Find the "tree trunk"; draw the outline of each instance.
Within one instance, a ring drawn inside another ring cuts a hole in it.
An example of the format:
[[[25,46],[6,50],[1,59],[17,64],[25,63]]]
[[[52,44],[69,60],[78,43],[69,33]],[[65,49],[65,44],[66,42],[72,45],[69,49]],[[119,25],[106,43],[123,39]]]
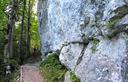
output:
[[[15,27],[15,18],[16,20],[15,13],[15,6],[16,8],[15,0],[12,0],[12,11],[9,18],[8,27],[8,33],[9,31],[8,36],[8,53],[9,57],[13,57],[13,34],[14,32],[13,31]]]
[[[5,57],[4,62],[8,64],[6,67],[6,73],[7,75],[11,73],[10,64],[8,63],[9,59],[13,57],[13,34],[14,32],[13,31],[15,27],[15,23],[16,17],[15,16],[16,12],[15,14],[15,9],[16,5],[15,0],[12,0],[12,4],[11,11],[8,18],[7,31],[5,37],[6,41],[4,49],[4,55],[6,58]],[[8,69],[8,67],[9,67],[9,68]]]
[[[26,0],[24,0],[23,3],[22,18],[22,21],[20,29],[19,44],[19,54],[21,62],[22,64],[23,60],[23,53],[22,55],[23,49],[21,48],[23,48],[22,44],[23,38],[23,32],[24,24],[25,14],[26,4]]]
[[[31,14],[30,10],[31,12],[31,7],[30,0],[29,0],[28,7],[28,13],[27,18],[27,22],[26,35],[26,49],[27,47],[26,52],[27,57],[30,53],[30,20]]]

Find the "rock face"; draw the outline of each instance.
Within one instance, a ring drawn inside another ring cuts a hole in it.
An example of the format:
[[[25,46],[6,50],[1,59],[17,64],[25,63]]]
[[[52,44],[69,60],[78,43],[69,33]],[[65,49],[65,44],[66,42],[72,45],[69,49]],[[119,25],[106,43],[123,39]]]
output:
[[[70,72],[68,71],[65,73],[64,82],[72,82],[70,79]]]
[[[74,71],[76,75],[80,78],[81,82],[128,82],[128,28],[128,1],[126,0],[39,0],[38,7],[38,9],[39,31],[42,45],[42,53],[47,53],[53,51],[59,51],[59,53],[60,61],[70,70]]]

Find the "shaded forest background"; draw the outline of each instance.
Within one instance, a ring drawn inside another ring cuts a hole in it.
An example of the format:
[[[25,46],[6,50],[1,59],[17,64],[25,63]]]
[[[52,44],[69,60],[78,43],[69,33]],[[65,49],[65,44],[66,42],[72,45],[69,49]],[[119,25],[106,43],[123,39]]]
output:
[[[40,54],[40,42],[38,34],[38,26],[36,13],[34,13],[33,8],[35,4],[36,0],[1,0],[0,3],[0,82],[7,82],[15,76],[17,70],[19,65],[23,64],[29,57],[34,55],[36,54]],[[5,77],[7,78],[4,78]]]

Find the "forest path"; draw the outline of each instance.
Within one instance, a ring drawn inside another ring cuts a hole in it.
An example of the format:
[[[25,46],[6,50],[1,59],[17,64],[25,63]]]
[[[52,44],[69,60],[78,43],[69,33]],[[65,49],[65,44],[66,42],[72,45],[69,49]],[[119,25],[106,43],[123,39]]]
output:
[[[20,82],[44,82],[41,74],[40,73],[38,66],[39,65],[33,64],[25,64],[27,65],[22,65],[20,69]]]

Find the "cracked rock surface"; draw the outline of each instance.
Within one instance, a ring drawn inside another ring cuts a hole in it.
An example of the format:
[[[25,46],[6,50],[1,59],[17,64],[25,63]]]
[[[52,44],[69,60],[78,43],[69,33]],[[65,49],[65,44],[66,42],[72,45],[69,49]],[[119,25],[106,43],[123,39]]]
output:
[[[65,65],[68,69],[74,71],[77,77],[80,78],[81,82],[128,82],[128,49],[128,1],[126,0],[39,0],[38,7],[38,12],[39,30],[42,46],[42,53],[47,53],[53,51],[58,51],[59,49],[59,56],[61,63]]]

